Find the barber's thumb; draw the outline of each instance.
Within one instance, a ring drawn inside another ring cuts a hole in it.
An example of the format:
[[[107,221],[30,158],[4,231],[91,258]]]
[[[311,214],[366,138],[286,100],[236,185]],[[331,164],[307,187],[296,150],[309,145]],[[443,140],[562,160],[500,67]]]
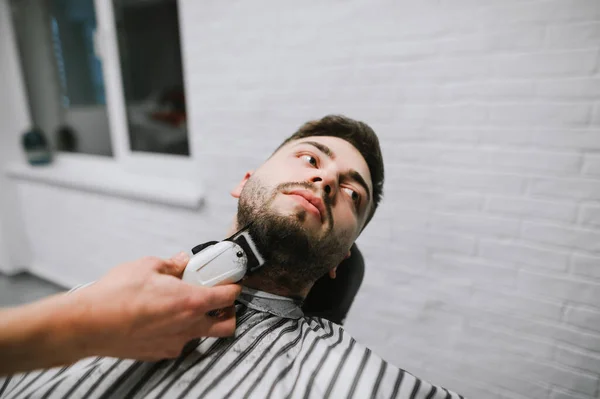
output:
[[[168,272],[168,273],[176,276],[181,277],[190,259],[188,254],[184,252],[181,252],[174,256],[170,259],[172,266]]]

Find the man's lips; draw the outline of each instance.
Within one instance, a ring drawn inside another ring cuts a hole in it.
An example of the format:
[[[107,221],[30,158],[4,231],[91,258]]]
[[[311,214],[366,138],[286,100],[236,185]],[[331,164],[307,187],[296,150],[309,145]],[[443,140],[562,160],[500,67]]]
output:
[[[295,195],[301,197],[314,207],[319,214],[322,223],[326,215],[325,207],[322,199],[314,195],[311,191],[305,190],[294,190],[286,193],[285,194],[291,195]]]

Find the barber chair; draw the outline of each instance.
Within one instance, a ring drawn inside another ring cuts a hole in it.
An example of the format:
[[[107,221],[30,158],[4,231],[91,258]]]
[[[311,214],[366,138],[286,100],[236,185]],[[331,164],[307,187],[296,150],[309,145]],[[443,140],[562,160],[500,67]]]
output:
[[[314,285],[305,299],[302,309],[306,316],[314,316],[324,318],[338,324],[342,325],[357,293],[363,280],[364,272],[364,259],[356,244],[352,244],[350,257],[347,258],[338,266],[335,279],[331,279],[328,274],[320,278]]]

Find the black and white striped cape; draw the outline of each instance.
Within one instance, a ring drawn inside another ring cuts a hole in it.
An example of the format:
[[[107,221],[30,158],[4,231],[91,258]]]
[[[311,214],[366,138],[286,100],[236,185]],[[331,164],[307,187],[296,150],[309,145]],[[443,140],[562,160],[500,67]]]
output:
[[[320,318],[305,317],[291,299],[272,296],[252,298],[245,290],[236,306],[237,328],[234,336],[227,338],[205,338],[189,344],[179,358],[154,362],[144,362],[111,358],[88,358],[69,366],[0,378],[0,398],[12,399],[17,398],[165,398],[394,398],[454,399],[462,397],[439,386],[435,386],[389,364],[350,337],[341,326]]]

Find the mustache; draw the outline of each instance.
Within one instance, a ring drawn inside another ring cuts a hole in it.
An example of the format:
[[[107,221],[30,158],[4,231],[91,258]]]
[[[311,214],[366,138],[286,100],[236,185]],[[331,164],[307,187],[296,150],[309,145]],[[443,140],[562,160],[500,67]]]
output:
[[[325,195],[324,191],[319,192],[318,186],[308,182],[289,182],[278,185],[276,188],[277,191],[281,191],[293,189],[298,188],[303,188],[311,191],[319,196],[323,202],[327,213],[326,217],[332,226],[333,225],[332,214],[332,209],[331,211],[332,203],[332,199],[328,196]]]

